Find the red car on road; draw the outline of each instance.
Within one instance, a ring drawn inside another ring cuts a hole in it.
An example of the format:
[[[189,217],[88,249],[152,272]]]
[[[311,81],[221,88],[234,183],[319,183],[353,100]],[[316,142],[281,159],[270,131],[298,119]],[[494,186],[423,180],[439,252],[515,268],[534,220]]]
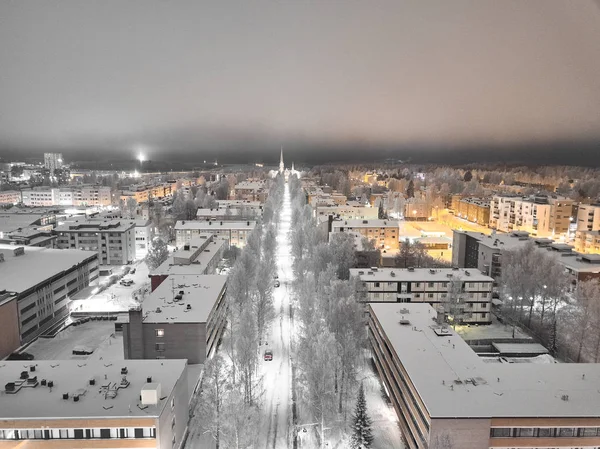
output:
[[[264,355],[264,360],[267,361],[272,361],[273,359],[273,354],[272,350],[265,350]]]

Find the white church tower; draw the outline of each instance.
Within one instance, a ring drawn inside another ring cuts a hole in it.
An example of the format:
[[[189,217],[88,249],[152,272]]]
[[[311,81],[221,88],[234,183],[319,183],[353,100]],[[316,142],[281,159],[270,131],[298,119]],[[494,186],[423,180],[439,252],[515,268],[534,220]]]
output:
[[[283,174],[285,169],[284,165],[283,154],[283,148],[281,147],[280,161],[279,166],[279,173],[282,174]]]

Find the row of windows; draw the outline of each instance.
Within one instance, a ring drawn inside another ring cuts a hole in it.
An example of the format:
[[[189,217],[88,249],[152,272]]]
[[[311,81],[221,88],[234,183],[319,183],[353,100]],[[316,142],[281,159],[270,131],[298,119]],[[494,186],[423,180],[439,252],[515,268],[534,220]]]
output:
[[[21,324],[23,326],[25,326],[32,321],[37,317],[37,313],[34,313],[34,314],[22,321]]]
[[[156,438],[156,431],[154,427],[148,427],[146,428],[104,428],[82,429],[41,429],[37,430],[25,429],[0,429],[0,440],[20,440],[65,439],[93,439],[140,438]]]
[[[36,303],[34,302],[30,304],[21,309],[21,315],[22,315],[31,310],[36,306]]]
[[[541,438],[556,437],[593,437],[600,436],[600,427],[576,427],[550,428],[546,427],[536,428],[527,428],[492,428],[489,435],[493,438],[522,437],[537,437]]]

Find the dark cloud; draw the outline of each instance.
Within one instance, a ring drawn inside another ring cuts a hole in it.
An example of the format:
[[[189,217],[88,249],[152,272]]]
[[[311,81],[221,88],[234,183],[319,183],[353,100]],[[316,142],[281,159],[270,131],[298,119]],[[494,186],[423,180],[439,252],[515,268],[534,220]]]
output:
[[[363,154],[384,155],[429,149],[429,155],[446,155],[462,147],[484,154],[484,148],[504,148],[527,143],[538,153],[549,146],[590,148],[600,137],[600,13],[594,1],[565,2],[561,0],[498,1],[363,2],[253,2],[128,0],[60,1],[45,2],[22,0],[0,2],[0,151],[36,151],[56,149],[95,157],[102,151],[134,154],[140,147],[155,159],[166,155],[262,158],[283,144],[300,159],[350,156]]]

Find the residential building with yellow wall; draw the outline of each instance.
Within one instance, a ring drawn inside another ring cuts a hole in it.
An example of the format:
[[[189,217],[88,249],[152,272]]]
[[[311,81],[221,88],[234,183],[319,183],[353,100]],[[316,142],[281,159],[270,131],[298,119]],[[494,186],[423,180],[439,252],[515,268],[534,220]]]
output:
[[[388,251],[397,251],[399,248],[399,222],[396,220],[372,219],[360,220],[355,219],[353,220],[334,220],[332,223],[332,232],[356,232],[370,240],[374,240],[377,248]]]

